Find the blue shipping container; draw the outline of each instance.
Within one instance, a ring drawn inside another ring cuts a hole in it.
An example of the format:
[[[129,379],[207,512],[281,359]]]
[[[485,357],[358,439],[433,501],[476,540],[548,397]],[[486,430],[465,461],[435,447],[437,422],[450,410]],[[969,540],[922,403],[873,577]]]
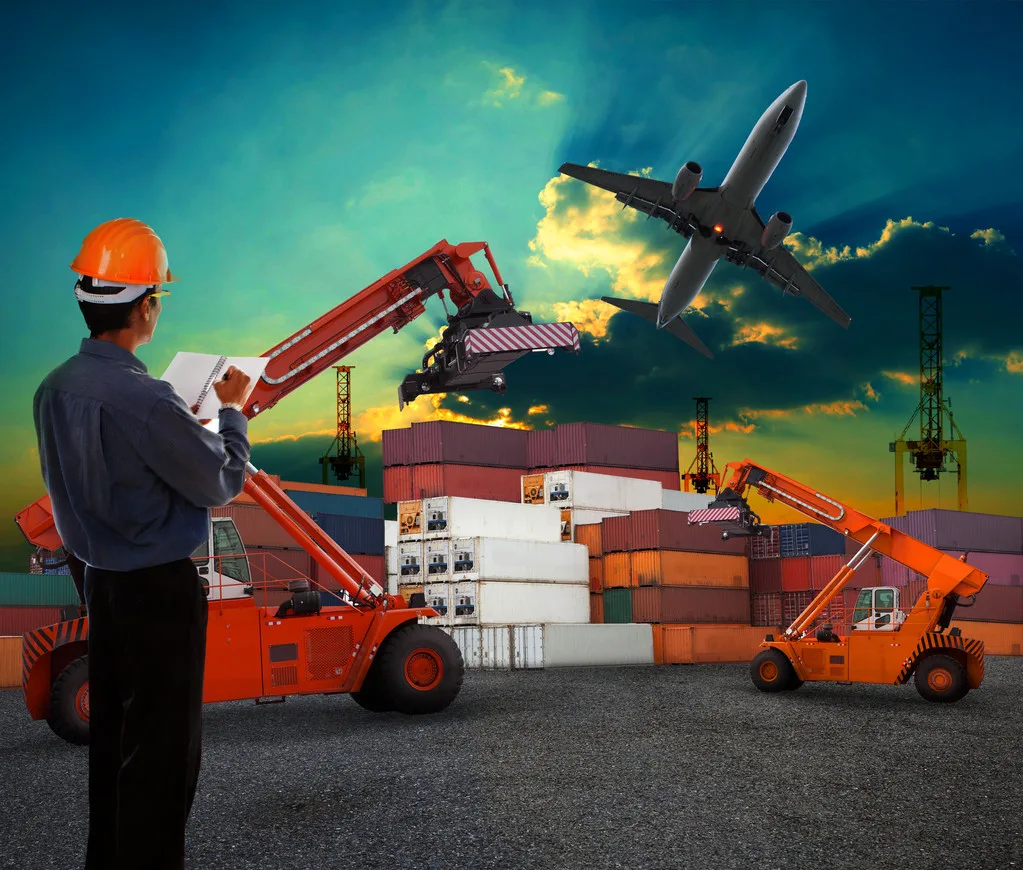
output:
[[[309,514],[320,513],[344,516],[383,519],[383,502],[381,498],[364,497],[340,494],[334,494],[293,490],[285,490],[286,494],[304,511]]]
[[[342,516],[326,513],[317,513],[312,515],[313,520],[335,541],[350,554],[384,555],[384,520],[357,516]]]
[[[841,555],[845,553],[845,538],[841,533],[817,523],[804,523],[800,524],[787,524],[779,527],[780,556],[784,558],[804,556],[831,555]]]
[[[350,602],[345,600],[340,593],[329,592],[320,590],[321,606],[342,606],[350,604]]]

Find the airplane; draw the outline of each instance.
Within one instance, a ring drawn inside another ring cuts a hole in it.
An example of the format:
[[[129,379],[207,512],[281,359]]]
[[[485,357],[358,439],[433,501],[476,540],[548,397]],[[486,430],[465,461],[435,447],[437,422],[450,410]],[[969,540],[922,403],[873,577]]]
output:
[[[816,282],[781,243],[793,228],[790,214],[778,210],[765,225],[755,207],[755,201],[782,158],[795,133],[803,111],[807,85],[802,79],[783,92],[761,116],[720,186],[699,188],[703,168],[693,160],[682,165],[673,183],[569,163],[562,164],[558,172],[615,193],[617,200],[649,215],[664,219],[670,228],[689,240],[666,282],[658,304],[606,296],[601,300],[654,323],[658,329],[664,328],[711,359],[713,355],[682,317],[721,259],[755,271],[786,294],[803,297],[845,329],[852,320],[833,298]]]

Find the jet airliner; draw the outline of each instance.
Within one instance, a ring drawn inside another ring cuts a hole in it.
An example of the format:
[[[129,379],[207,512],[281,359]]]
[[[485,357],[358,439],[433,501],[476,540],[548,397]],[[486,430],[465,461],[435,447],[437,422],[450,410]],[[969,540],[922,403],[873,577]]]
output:
[[[785,294],[804,297],[839,325],[847,328],[851,319],[781,243],[792,229],[792,217],[779,210],[765,223],[757,212],[754,203],[788,148],[799,124],[805,103],[806,81],[796,82],[777,98],[760,118],[720,186],[699,188],[703,168],[693,160],[683,164],[673,183],[570,163],[561,165],[559,172],[615,193],[617,200],[649,215],[659,217],[688,241],[665,284],[658,304],[603,296],[604,301],[643,318],[681,338],[710,359],[713,355],[681,316],[697,297],[720,259],[754,270]]]

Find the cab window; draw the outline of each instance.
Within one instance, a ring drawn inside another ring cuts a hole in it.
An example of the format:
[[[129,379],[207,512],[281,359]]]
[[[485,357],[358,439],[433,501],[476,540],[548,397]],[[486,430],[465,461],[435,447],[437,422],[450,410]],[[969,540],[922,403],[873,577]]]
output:
[[[213,522],[214,557],[217,557],[214,569],[224,576],[246,584],[250,582],[250,572],[243,544],[233,522],[229,521]]]
[[[862,589],[858,595],[854,607],[852,622],[857,623],[867,620],[870,616],[872,592],[870,589]]]

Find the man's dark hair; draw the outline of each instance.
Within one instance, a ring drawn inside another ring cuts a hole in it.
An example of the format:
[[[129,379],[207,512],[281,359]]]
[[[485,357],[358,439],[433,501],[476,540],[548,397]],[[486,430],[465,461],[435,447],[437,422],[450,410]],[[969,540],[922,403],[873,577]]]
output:
[[[151,291],[147,291],[144,295],[130,302],[114,304],[104,304],[79,301],[79,306],[90,332],[90,338],[94,338],[103,333],[127,328],[132,310],[142,304],[152,304]],[[123,287],[95,287],[90,276],[85,276],[78,281],[82,290],[94,294],[117,294]]]

